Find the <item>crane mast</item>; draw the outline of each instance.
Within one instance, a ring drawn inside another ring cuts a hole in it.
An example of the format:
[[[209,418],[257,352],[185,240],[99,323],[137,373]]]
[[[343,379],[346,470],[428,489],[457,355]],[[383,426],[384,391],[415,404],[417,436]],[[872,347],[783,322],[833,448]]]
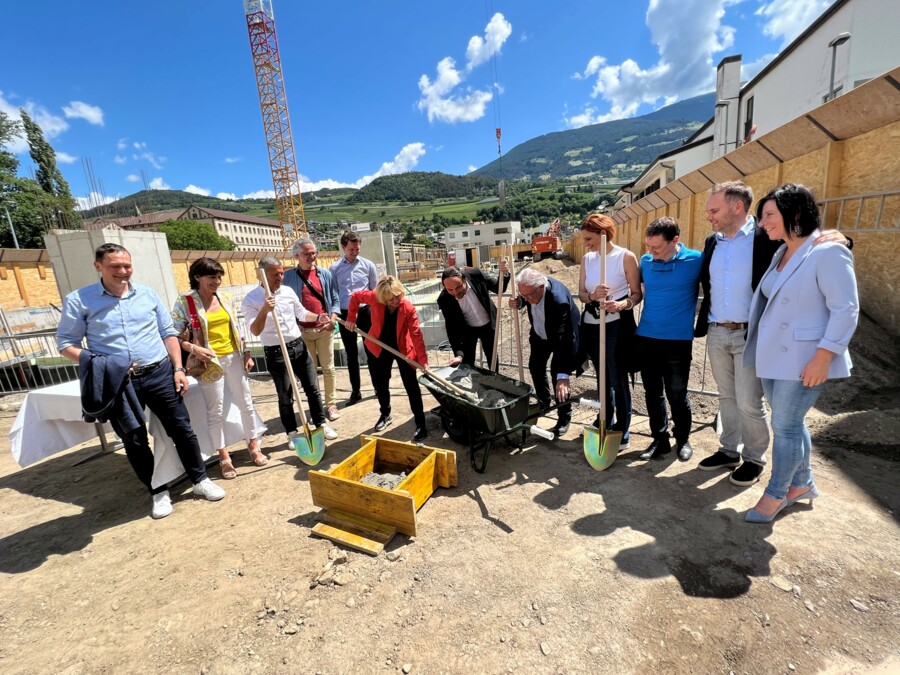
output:
[[[281,63],[278,46],[271,0],[243,0],[257,84],[260,105],[276,201],[278,219],[281,226],[284,249],[288,250],[296,238],[308,234],[302,201]]]

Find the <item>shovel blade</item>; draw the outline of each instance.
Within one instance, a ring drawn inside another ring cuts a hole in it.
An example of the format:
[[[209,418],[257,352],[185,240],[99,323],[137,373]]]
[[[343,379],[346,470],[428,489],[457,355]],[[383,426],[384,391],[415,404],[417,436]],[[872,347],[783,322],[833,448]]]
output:
[[[313,466],[318,464],[323,457],[325,449],[325,444],[324,429],[318,428],[311,431],[306,426],[302,434],[298,434],[293,441],[294,449],[301,461],[308,465]]]
[[[584,455],[593,469],[601,471],[610,467],[617,457],[623,434],[617,431],[613,432],[606,432],[601,425],[601,429],[585,426],[583,439]]]

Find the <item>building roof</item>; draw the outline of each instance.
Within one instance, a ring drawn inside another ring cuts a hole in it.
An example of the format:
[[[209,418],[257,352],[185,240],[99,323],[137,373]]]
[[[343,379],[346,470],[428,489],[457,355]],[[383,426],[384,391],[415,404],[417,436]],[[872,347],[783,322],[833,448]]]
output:
[[[84,221],[84,230],[96,230],[105,228],[112,224],[124,229],[143,227],[150,225],[157,225],[169,220],[177,219],[184,211],[179,209],[145,214],[138,216],[133,216],[106,218],[97,218]]]
[[[181,213],[186,213],[193,208],[208,214],[212,217],[220,219],[243,223],[248,223],[278,228],[280,229],[280,224],[277,220],[248,215],[241,213],[192,205],[186,209]]]

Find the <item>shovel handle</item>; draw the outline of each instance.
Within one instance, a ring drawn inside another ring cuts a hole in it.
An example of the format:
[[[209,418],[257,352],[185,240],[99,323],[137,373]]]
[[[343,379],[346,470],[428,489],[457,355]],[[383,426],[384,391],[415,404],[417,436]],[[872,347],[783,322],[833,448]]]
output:
[[[578,400],[578,404],[584,406],[597,410],[602,410],[602,403],[596,400],[582,397]]]
[[[384,349],[401,359],[414,368],[421,370],[424,374],[437,382],[446,388],[460,396],[472,400],[477,400],[477,398],[472,392],[468,392],[460,388],[432,372],[423,365],[410,358],[371,335],[356,326],[355,331],[366,339],[370,340]],[[339,318],[336,320],[342,325],[346,327],[348,322]]]

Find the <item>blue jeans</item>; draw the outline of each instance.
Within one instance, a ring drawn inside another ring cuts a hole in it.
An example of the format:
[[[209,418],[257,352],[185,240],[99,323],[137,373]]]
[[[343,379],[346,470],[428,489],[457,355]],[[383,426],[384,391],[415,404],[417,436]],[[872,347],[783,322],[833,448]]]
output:
[[[772,411],[772,427],[774,439],[772,453],[772,468],[770,481],[764,492],[766,496],[779,500],[784,499],[790,487],[808,487],[813,485],[813,478],[810,464],[812,445],[810,435],[805,422],[805,416],[818,399],[824,387],[824,383],[813,387],[805,387],[801,380],[786,380],[761,378],[762,386]]]

